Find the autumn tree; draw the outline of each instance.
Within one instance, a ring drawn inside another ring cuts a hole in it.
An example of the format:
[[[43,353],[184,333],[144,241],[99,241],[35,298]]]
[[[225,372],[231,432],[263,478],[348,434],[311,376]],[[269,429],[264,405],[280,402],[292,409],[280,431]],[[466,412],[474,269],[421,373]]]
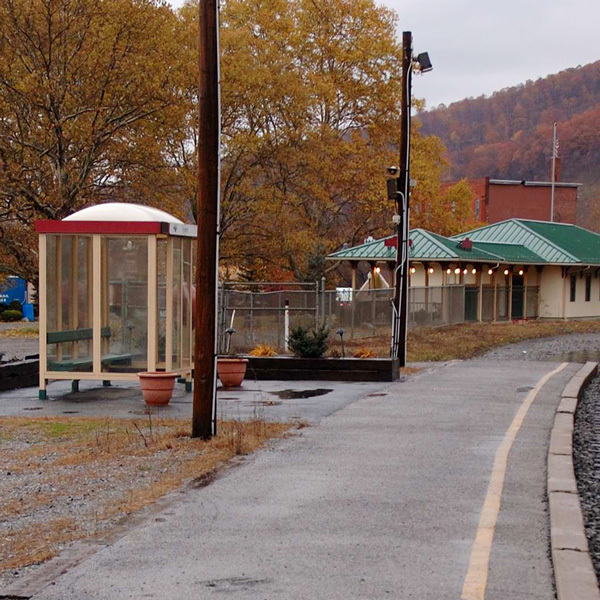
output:
[[[36,278],[35,237],[32,233],[33,220],[38,218],[61,219],[86,204],[110,198],[164,204],[164,198],[158,198],[156,187],[147,185],[158,172],[163,182],[169,172],[163,160],[159,134],[177,114],[180,101],[177,46],[174,31],[178,23],[171,9],[151,0],[0,0],[0,21],[3,25],[0,40],[0,241],[3,247],[0,268],[32,280]]]
[[[384,166],[394,160],[398,134],[401,51],[395,38],[396,17],[391,11],[377,7],[372,0],[325,0],[225,0],[221,13],[222,129],[222,176],[221,255],[227,263],[283,278],[312,279],[322,273],[324,256],[343,242],[356,243],[366,235],[379,231],[390,207],[385,198]],[[179,13],[188,30],[188,47],[195,44],[195,5],[189,3]],[[180,164],[191,163],[187,157]]]

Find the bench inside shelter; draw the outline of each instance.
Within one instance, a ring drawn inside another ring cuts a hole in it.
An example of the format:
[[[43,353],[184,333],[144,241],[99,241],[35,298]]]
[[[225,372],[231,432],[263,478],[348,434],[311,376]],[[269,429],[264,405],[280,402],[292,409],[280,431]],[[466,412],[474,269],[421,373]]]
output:
[[[90,369],[93,363],[92,356],[79,357],[72,351],[69,355],[54,359],[48,361],[48,369],[52,371],[60,371],[69,372],[86,371]],[[58,344],[64,344],[88,340],[91,341],[93,337],[93,332],[92,328],[83,328],[83,329],[48,332],[46,338],[47,345]],[[131,353],[123,353],[121,354],[106,354],[102,355],[101,360],[102,364],[119,365],[130,365],[132,358]],[[101,328],[101,338],[106,339],[110,338],[111,334],[110,326]]]

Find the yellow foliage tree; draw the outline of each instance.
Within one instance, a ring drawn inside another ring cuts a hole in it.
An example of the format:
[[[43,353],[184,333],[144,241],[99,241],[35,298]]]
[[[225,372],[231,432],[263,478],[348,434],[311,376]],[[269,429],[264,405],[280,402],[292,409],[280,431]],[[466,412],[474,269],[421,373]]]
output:
[[[179,95],[178,53],[174,33],[177,21],[171,9],[153,0],[0,0],[0,21],[3,25],[0,40],[0,236],[3,246],[0,267],[35,281],[36,273],[32,225],[36,218],[61,219],[86,204],[109,198],[164,204],[154,189],[151,195],[142,186],[157,172],[165,170],[158,135],[170,118],[175,118]],[[25,239],[29,248],[21,247]]]

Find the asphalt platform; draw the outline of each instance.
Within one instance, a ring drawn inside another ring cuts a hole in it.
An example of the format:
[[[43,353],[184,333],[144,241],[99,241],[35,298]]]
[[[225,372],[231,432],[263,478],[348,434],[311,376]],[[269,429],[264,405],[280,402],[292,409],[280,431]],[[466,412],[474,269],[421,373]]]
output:
[[[328,382],[247,382],[243,392],[220,392],[223,411],[249,415],[259,403],[267,418],[300,417],[314,424],[286,439],[278,441],[226,472],[205,488],[185,490],[159,514],[153,513],[141,524],[131,528],[117,541],[100,548],[34,596],[35,600],[218,598],[253,600],[306,599],[378,599],[451,600],[481,598],[488,600],[545,600],[554,598],[552,566],[548,554],[548,526],[546,491],[546,456],[554,414],[562,389],[581,365],[544,362],[477,360],[446,364],[392,384],[344,384]],[[32,391],[0,395],[0,414],[57,414],[96,414],[103,410],[122,417],[143,409],[140,398],[127,397],[123,387],[86,389],[59,399],[59,383],[49,386],[51,400],[41,404]],[[484,588],[484,596],[465,595],[464,589],[492,473],[497,473],[496,455],[518,411],[539,388],[508,454],[499,511],[492,532],[488,566],[474,575]],[[179,391],[173,401],[172,414],[189,415],[189,398]],[[307,398],[286,399],[275,392],[333,390]]]

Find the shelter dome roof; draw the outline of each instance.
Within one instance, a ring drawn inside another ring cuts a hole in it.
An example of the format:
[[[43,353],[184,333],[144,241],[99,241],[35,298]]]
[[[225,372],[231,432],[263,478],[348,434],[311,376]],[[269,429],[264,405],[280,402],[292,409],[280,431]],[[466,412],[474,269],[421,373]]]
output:
[[[182,224],[184,223],[172,215],[159,209],[143,205],[128,203],[110,202],[89,207],[81,210],[63,219],[63,221],[105,221],[116,222],[120,221],[125,222],[158,222]]]

